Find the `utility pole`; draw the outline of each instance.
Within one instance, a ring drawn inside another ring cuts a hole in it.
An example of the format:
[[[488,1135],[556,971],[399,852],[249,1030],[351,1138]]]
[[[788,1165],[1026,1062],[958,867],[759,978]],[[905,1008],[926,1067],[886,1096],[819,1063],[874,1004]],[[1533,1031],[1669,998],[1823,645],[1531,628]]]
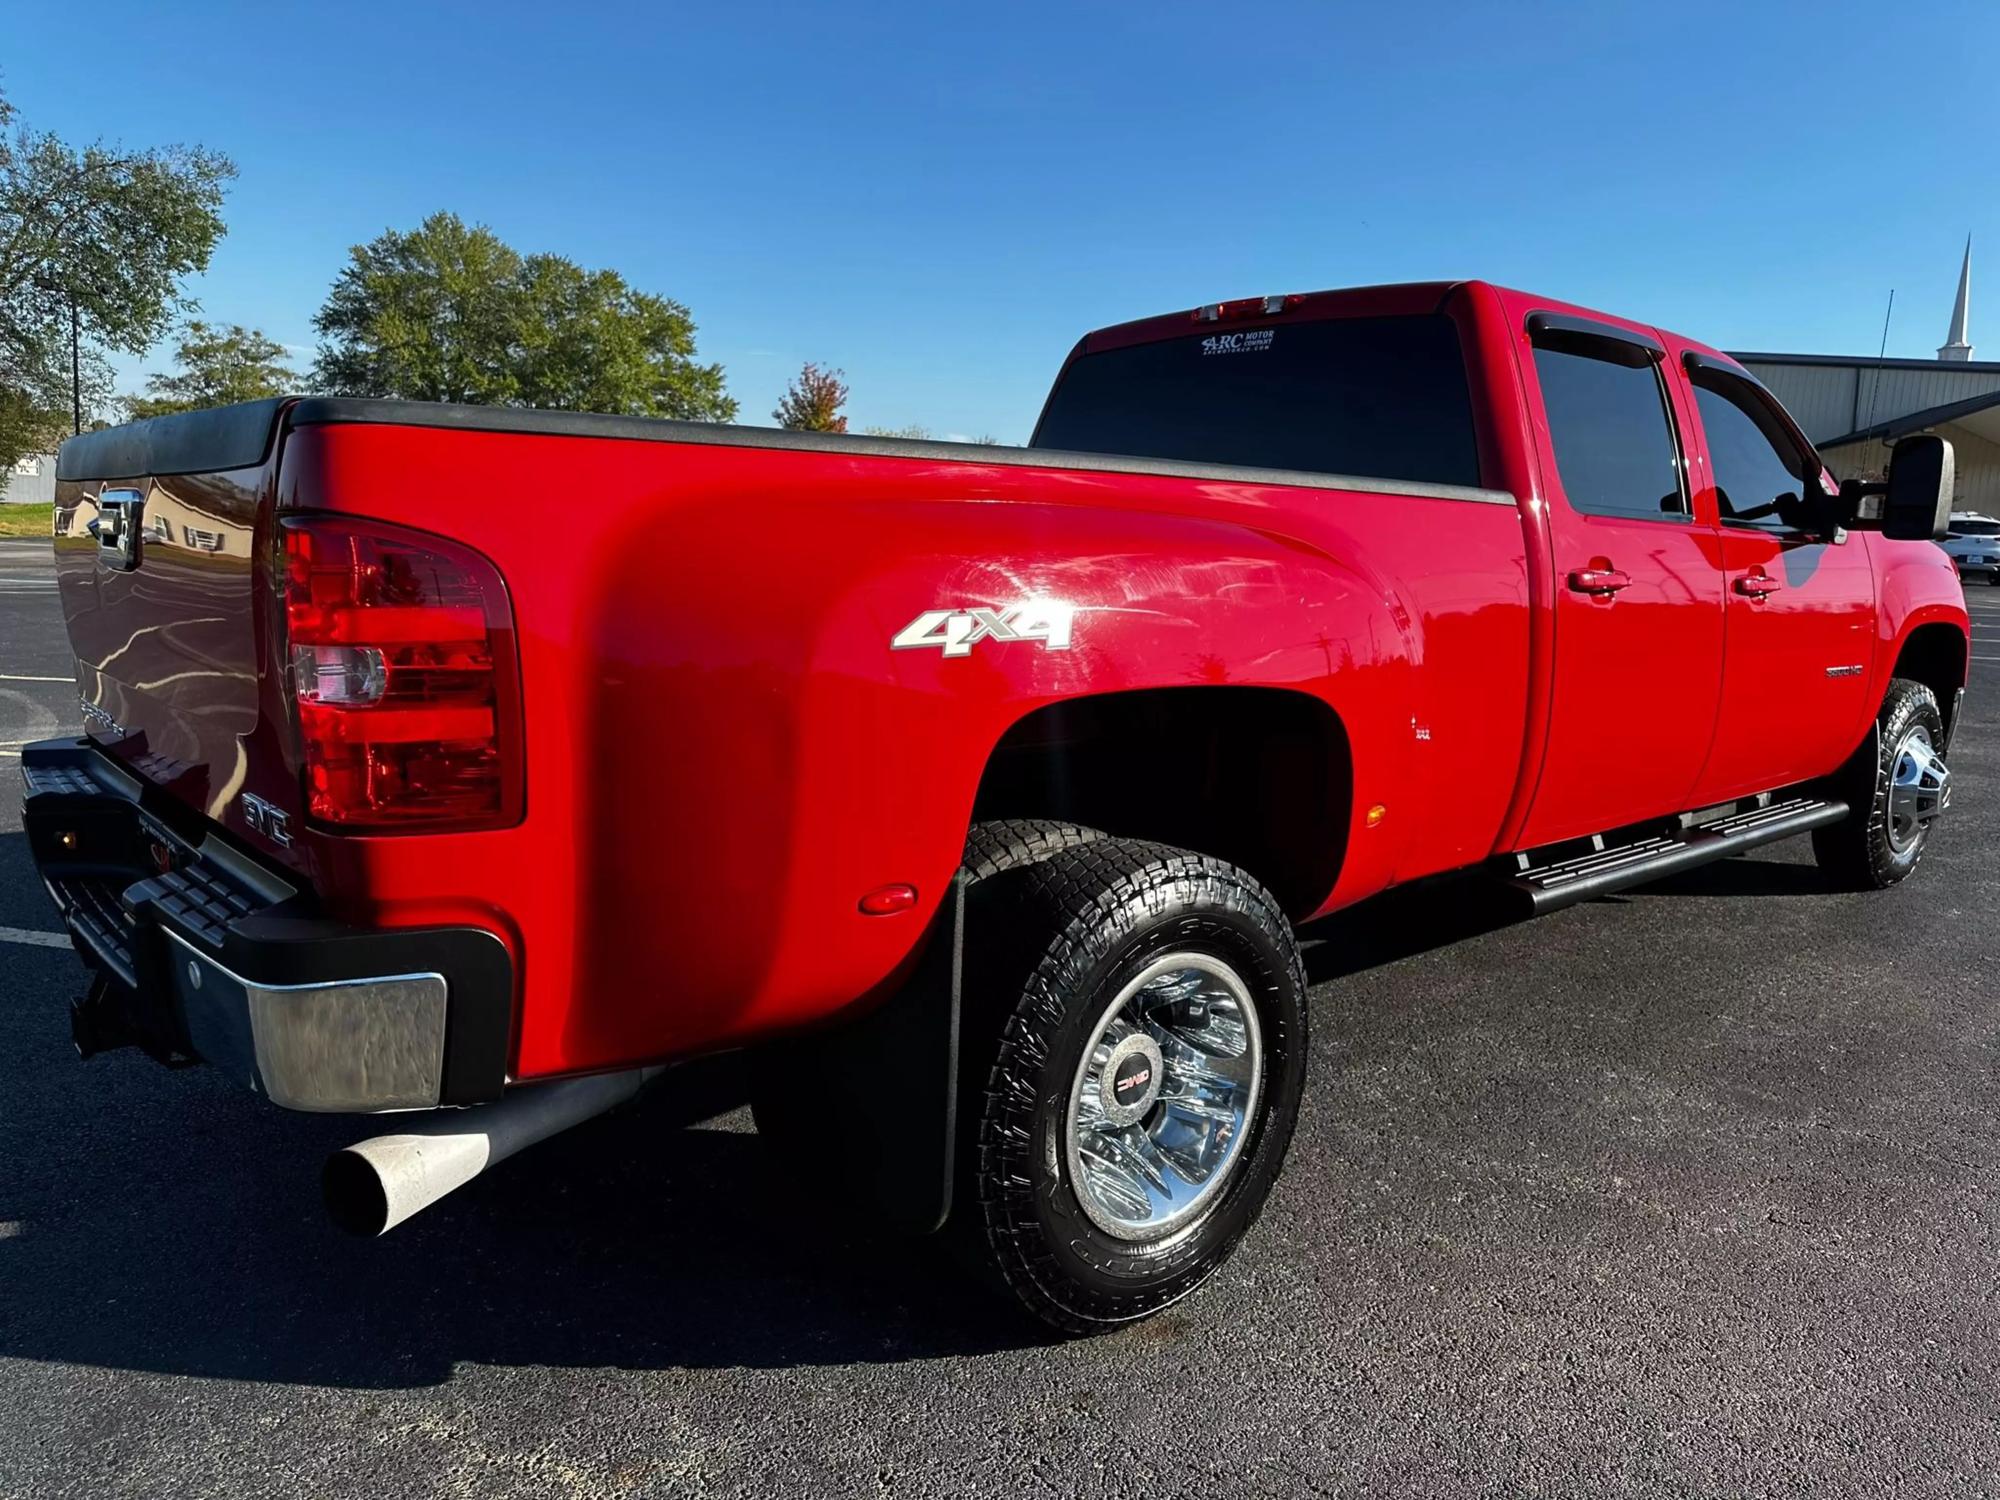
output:
[[[1862,421],[1859,406],[1861,377],[1857,370],[1855,382],[1855,426],[1857,430],[1871,425],[1881,378],[1881,364],[1886,355],[1886,344],[1893,312],[1893,304],[1895,292],[1893,287],[1889,293],[1877,363],[1871,384],[1866,419]]]
[[[73,292],[69,299],[71,330],[73,417],[73,435],[81,435],[80,356],[80,330],[79,313]]]

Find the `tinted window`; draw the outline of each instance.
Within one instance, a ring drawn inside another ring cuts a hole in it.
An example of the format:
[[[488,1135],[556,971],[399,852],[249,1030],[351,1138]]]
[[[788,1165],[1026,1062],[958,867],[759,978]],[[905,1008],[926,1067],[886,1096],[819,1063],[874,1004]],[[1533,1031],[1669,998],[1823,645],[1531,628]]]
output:
[[[1659,372],[1650,358],[1634,364],[1561,349],[1536,347],[1535,361],[1563,490],[1575,511],[1661,520],[1686,517],[1675,447]]]
[[[1991,537],[2000,536],[2000,522],[1984,521],[1958,521],[1951,523],[1950,530],[1952,535],[1964,537]]]
[[[1083,355],[1070,364],[1049,400],[1032,446],[1472,486],[1481,484],[1466,371],[1455,325],[1441,314],[1268,325],[1204,324],[1187,336]]]
[[[1803,526],[1803,458],[1768,406],[1752,390],[1724,377],[1695,372],[1698,411],[1706,436],[1720,517],[1725,523],[1784,530]]]

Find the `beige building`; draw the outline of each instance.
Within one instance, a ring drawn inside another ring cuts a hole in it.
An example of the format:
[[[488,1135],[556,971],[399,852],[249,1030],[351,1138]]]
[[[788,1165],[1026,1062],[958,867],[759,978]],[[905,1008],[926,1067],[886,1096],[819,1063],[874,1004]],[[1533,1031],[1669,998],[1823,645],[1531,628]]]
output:
[[[1773,391],[1840,477],[1881,477],[1891,445],[1902,436],[1932,430],[1952,441],[1956,456],[1957,497],[1953,508],[2000,515],[2000,362],[1975,362],[1969,336],[1970,254],[1968,240],[1947,337],[1934,360],[1738,352],[1733,356]]]

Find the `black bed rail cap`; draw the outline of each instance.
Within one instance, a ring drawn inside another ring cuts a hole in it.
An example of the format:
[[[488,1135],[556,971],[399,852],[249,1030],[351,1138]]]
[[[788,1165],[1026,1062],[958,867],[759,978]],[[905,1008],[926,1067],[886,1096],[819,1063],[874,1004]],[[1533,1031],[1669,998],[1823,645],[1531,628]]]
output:
[[[349,424],[378,424],[504,434],[586,437],[955,462],[997,467],[1027,467],[1156,475],[1250,484],[1267,484],[1470,501],[1515,506],[1515,496],[1504,491],[1423,481],[1264,468],[1143,456],[779,429],[663,418],[582,413],[531,408],[443,404],[370,398],[310,397],[299,400],[286,417],[287,428]]]
[[[102,480],[227,471],[263,463],[279,429],[358,424],[819,452],[978,464],[1140,474],[1473,501],[1513,507],[1516,498],[1505,491],[1390,478],[1261,468],[1143,456],[797,431],[659,418],[349,397],[287,396],[135,422],[71,438],[58,450],[58,480]]]
[[[58,448],[56,477],[60,480],[99,480],[228,471],[257,465],[266,459],[282,408],[294,398],[286,396],[140,420],[67,438]]]

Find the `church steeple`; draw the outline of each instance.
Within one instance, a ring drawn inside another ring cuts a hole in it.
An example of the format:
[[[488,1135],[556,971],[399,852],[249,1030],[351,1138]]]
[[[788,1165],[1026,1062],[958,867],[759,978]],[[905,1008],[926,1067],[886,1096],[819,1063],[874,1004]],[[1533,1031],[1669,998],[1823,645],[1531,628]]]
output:
[[[1968,338],[1970,265],[1971,239],[1968,235],[1947,342],[1938,349],[1937,357],[1942,361],[1969,361],[1973,351]]]

